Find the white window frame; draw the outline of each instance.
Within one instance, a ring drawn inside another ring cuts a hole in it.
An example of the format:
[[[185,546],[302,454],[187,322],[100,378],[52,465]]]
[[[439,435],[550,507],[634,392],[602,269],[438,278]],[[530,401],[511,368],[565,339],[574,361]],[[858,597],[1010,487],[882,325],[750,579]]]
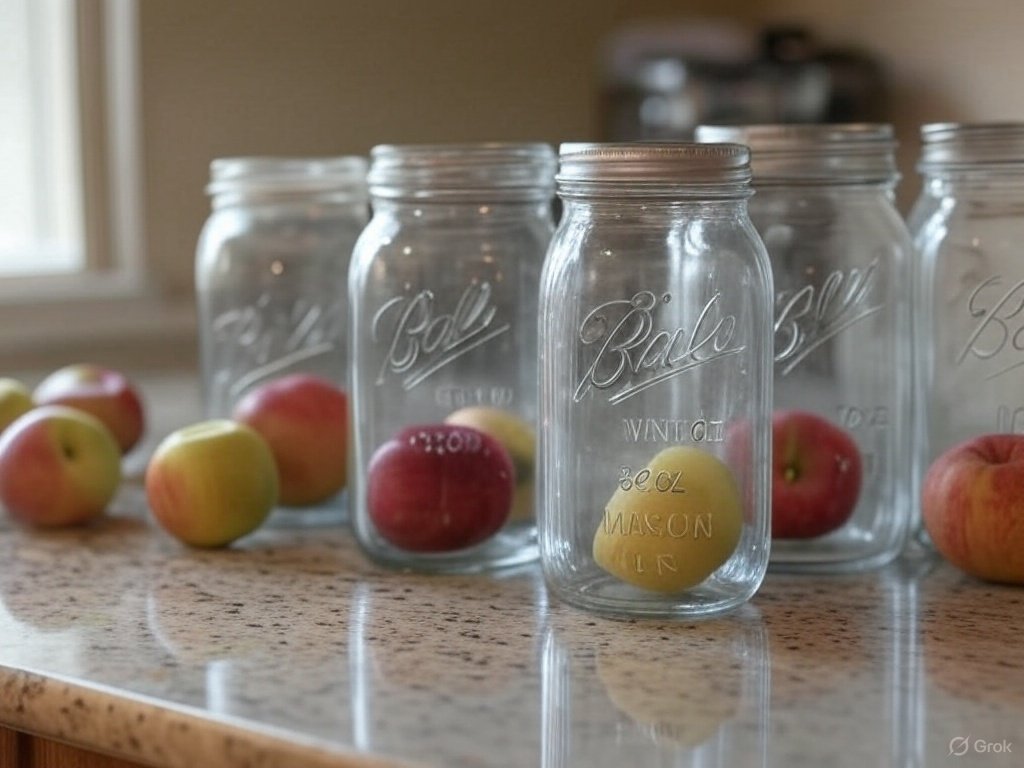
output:
[[[49,347],[66,348],[95,341],[107,344],[161,336],[195,333],[194,305],[186,300],[168,301],[162,295],[157,268],[145,251],[144,188],[142,175],[138,0],[75,0],[79,74],[79,91],[85,267],[81,272],[44,275],[20,275],[0,278],[0,353],[41,353]]]

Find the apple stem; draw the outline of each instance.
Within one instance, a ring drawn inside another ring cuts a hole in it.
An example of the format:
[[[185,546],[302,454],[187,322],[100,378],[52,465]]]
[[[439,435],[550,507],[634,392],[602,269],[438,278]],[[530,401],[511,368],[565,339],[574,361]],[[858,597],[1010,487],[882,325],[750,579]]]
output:
[[[787,483],[791,483],[799,477],[799,473],[796,467],[792,465],[786,465],[784,472],[784,478]]]

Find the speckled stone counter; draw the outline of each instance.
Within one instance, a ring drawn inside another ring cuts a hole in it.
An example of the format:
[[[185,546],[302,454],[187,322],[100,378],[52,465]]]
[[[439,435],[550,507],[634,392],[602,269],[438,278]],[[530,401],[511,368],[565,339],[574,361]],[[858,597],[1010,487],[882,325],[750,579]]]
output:
[[[866,576],[823,578],[769,576],[753,604],[725,618],[696,623],[626,622],[595,617],[549,601],[535,567],[494,577],[424,577],[383,571],[365,561],[342,528],[266,528],[226,552],[190,551],[163,535],[146,519],[142,489],[130,482],[119,498],[111,518],[85,530],[35,534],[0,522],[0,724],[161,768],[328,767],[414,764],[440,766],[673,766],[686,768],[756,766],[1024,766],[1024,591],[980,584],[929,558],[914,557]]]

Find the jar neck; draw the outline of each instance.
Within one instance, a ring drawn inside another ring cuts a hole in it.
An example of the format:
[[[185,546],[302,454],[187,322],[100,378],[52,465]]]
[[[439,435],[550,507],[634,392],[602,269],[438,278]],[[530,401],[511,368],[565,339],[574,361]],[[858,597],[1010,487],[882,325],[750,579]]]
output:
[[[485,195],[472,200],[452,199],[432,199],[426,200],[382,198],[372,197],[372,206],[375,214],[405,219],[424,221],[452,220],[477,222],[530,218],[545,220],[550,219],[552,214],[550,198],[518,199],[513,200],[499,199],[488,199]]]
[[[923,187],[926,193],[935,197],[967,196],[983,196],[1002,197],[1008,195],[1019,197],[1024,196],[1024,171],[999,170],[999,171],[974,169],[972,170],[936,171],[925,173],[923,177]]]
[[[215,194],[211,199],[211,206],[213,210],[243,207],[248,208],[303,208],[313,206],[347,208],[363,210],[369,205],[366,196],[346,191],[292,191],[288,192],[278,191],[273,192],[258,190],[252,191],[233,189]]]
[[[622,199],[566,197],[564,201],[563,217],[580,216],[592,218],[630,219],[641,218],[654,220],[659,219],[669,220],[683,218],[693,218],[698,216],[708,218],[727,218],[746,217],[748,213],[748,201],[747,197],[718,200],[700,200]]]

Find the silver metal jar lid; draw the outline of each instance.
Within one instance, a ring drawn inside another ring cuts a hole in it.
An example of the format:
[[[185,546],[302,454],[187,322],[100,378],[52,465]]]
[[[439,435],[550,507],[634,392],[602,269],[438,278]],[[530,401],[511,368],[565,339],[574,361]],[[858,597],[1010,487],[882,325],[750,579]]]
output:
[[[367,160],[359,155],[311,158],[259,157],[216,158],[210,165],[211,180],[205,190],[212,196],[260,194],[281,195],[316,193],[337,193],[351,196],[354,200],[366,198]]]
[[[696,130],[696,140],[703,142],[729,141],[744,144],[751,148],[754,185],[766,183],[847,184],[893,183],[898,177],[894,154],[896,145],[891,124],[859,124],[808,124],[733,126],[699,126]]]
[[[560,167],[556,178],[561,196],[597,194],[671,197],[685,192],[712,195],[747,194],[751,175],[748,148],[733,143],[709,144],[674,142],[639,142],[635,143],[563,143],[560,148]]]
[[[510,198],[543,199],[552,197],[556,162],[553,149],[545,143],[478,143],[474,144],[402,145],[378,145],[371,150],[371,164],[368,179],[371,194],[378,198],[477,198],[481,196]]]
[[[1024,167],[1024,123],[1003,122],[970,124],[942,123],[924,124],[921,129],[922,153],[918,168],[923,173],[962,169],[1004,167],[1008,169]]]

